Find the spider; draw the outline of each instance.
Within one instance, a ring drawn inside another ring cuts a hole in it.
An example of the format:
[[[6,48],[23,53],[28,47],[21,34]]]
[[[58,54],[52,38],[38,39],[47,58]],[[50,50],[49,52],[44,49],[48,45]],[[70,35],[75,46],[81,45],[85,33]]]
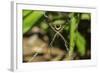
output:
[[[46,15],[46,13],[44,15],[48,20],[47,22],[48,22],[49,25],[51,28],[55,33],[52,40],[51,40],[50,45],[52,49],[52,46],[54,41],[56,39],[57,36],[60,36],[61,38],[64,41],[64,44],[66,48],[66,51],[68,51],[69,49],[68,49],[67,44],[69,43],[66,41],[66,39],[63,37],[63,35],[61,34],[61,31],[63,31],[66,23],[70,22],[67,19],[64,15],[63,13],[58,12],[58,15],[56,15],[57,17],[56,18],[59,18],[55,20],[56,19],[52,20],[50,19],[51,17],[47,15]],[[49,22],[48,21],[51,20],[52,22],[51,23]],[[65,17],[65,18],[64,17]]]

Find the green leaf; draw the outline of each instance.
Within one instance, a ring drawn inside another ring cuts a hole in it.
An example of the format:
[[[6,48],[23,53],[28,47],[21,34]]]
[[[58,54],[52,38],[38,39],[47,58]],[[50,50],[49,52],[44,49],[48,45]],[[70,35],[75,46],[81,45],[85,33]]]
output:
[[[23,20],[23,33],[27,32],[39,19],[43,16],[45,12],[43,11],[35,11],[30,14],[24,19]]]
[[[68,56],[68,60],[74,59],[73,58],[73,56],[75,44],[75,40],[76,34],[75,36],[76,32],[80,19],[80,14],[78,13],[71,13],[70,16],[71,17],[70,24],[70,43],[69,47],[70,47]]]
[[[32,10],[23,10],[23,17],[24,17],[31,13],[32,12],[34,11]]]
[[[71,16],[70,27],[70,54],[73,53],[75,44],[75,35],[76,37],[75,33],[76,34],[75,30],[76,32],[79,22],[79,18],[80,14],[73,13],[71,14],[72,18]]]
[[[77,49],[81,56],[85,55],[85,53],[86,47],[85,49],[86,43],[85,38],[78,32],[76,32],[76,43]]]

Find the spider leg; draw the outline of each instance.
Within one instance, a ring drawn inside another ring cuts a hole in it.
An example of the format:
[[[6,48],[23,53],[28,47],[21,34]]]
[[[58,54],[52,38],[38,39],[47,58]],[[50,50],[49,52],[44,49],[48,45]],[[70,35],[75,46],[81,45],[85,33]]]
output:
[[[51,48],[52,46],[52,45],[55,39],[58,34],[59,33],[56,33],[53,38],[50,44]]]
[[[64,44],[66,48],[67,52],[69,49],[67,46],[67,42],[68,43],[63,36],[59,33],[58,34],[63,40],[65,44]]]
[[[52,54],[52,45],[55,39],[58,34],[56,33],[53,38],[51,42],[50,43],[51,51],[50,49],[49,53]]]
[[[58,35],[64,40],[65,44],[66,50],[69,51],[69,47],[68,49],[67,44],[69,44],[65,39],[59,31]]]
[[[31,60],[30,58],[28,62],[30,62],[35,59],[35,58],[38,54],[38,52],[37,52],[32,56]],[[41,48],[38,49],[38,51],[41,51],[44,45],[45,45],[44,43],[41,47]]]
[[[35,59],[35,58],[38,54],[38,52],[36,52],[28,62],[30,62]]]

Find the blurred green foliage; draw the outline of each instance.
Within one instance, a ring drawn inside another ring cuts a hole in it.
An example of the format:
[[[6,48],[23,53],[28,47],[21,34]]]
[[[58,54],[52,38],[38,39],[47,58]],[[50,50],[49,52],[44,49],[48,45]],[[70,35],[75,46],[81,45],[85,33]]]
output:
[[[77,49],[81,56],[85,55],[85,53],[86,47],[85,49],[86,43],[85,38],[78,32],[76,32],[76,38],[75,42],[78,49]]]
[[[43,16],[45,12],[43,11],[32,11],[32,13],[27,16],[23,21],[23,33],[27,32],[39,19]],[[24,11],[23,9],[23,16],[27,15],[30,11]]]

